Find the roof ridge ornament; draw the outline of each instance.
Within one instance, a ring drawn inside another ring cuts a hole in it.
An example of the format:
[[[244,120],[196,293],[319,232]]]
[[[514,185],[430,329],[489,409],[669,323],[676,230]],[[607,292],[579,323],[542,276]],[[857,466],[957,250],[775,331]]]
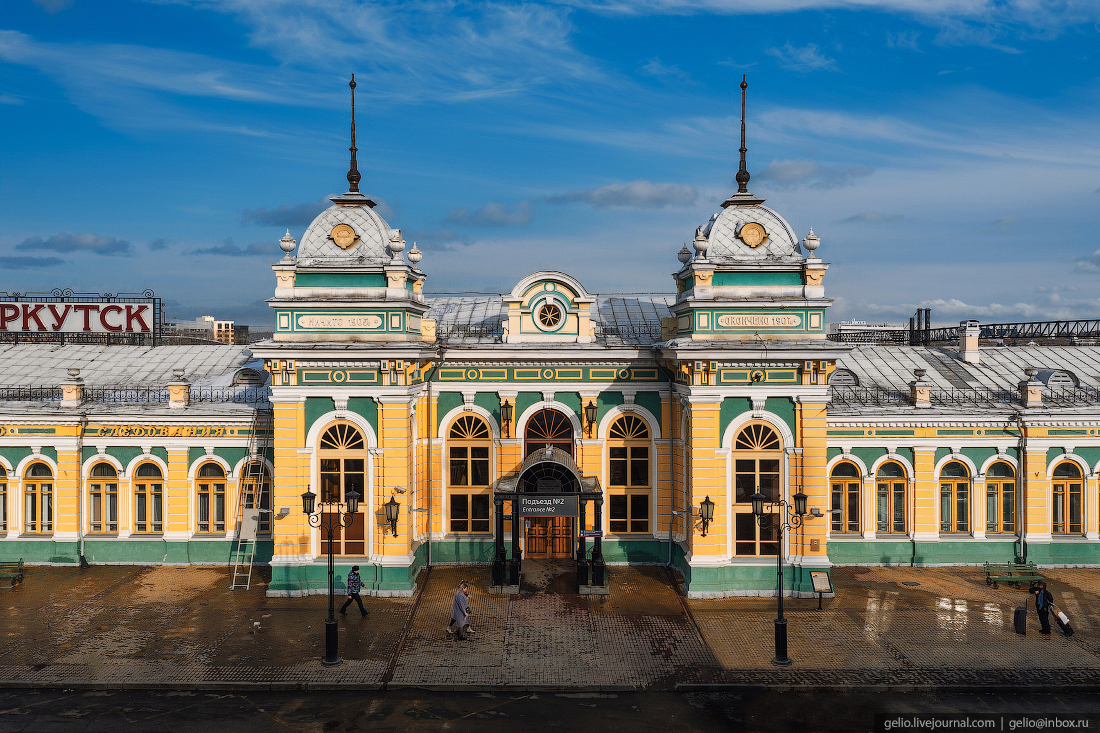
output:
[[[357,156],[355,118],[355,89],[357,85],[352,74],[349,84],[351,94],[350,159],[349,170],[347,176],[349,187],[348,192],[340,196],[330,198],[334,203],[344,206],[367,206],[372,208],[376,205],[374,201],[360,193],[359,184],[361,177],[357,167]]]
[[[747,185],[750,179],[750,175],[747,169],[746,156],[747,149],[746,144],[746,94],[747,86],[746,75],[744,75],[740,86],[742,95],[741,126],[740,130],[741,136],[741,145],[739,149],[740,157],[739,168],[735,178],[738,185],[737,193],[733,195],[721,204],[723,208],[733,205],[758,205],[765,200],[757,197],[748,192]]]

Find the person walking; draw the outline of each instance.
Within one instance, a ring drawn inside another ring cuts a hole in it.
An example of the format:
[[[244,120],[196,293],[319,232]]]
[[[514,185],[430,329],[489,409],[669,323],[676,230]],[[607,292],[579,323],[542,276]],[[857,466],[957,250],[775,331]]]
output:
[[[364,607],[360,594],[363,584],[359,572],[359,566],[353,566],[353,567],[347,578],[347,600],[341,608],[339,613],[346,615],[347,609],[354,600],[358,605],[362,617],[366,617],[369,613]]]
[[[458,640],[465,640],[470,630],[469,625],[470,613],[468,596],[469,592],[467,580],[462,580],[454,596],[451,619],[447,629],[448,634],[457,633]]]
[[[1049,614],[1053,605],[1053,596],[1047,589],[1046,582],[1039,582],[1033,591],[1036,597],[1036,609],[1041,625],[1040,633],[1046,635],[1051,634],[1051,628],[1049,622]]]

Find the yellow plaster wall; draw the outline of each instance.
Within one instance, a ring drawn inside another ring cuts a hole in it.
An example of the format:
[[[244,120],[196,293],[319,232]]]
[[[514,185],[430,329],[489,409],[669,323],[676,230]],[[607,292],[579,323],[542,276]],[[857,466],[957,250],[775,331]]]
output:
[[[289,516],[274,520],[274,555],[300,555],[312,552],[311,541],[312,529],[301,509],[301,496],[309,487],[309,455],[299,456],[298,447],[305,447],[304,402],[275,402],[273,408],[274,426],[274,480],[272,504],[277,513],[280,507],[290,507]]]
[[[188,449],[184,448],[172,448],[168,453],[168,470],[165,477],[165,531],[181,532],[193,529],[191,520],[189,483],[187,478],[188,468]],[[229,504],[229,488],[227,484],[227,526],[231,523],[235,525],[236,517],[234,513],[237,504]],[[123,503],[120,496],[120,504]]]
[[[412,434],[412,423],[409,413],[409,402],[407,398],[381,398],[378,405],[378,414],[381,455],[376,457],[375,484],[375,507],[363,507],[367,515],[366,521],[374,522],[375,536],[373,552],[383,555],[396,556],[407,556],[411,546],[409,508],[410,487],[412,483],[412,455],[410,450]],[[382,505],[390,500],[393,495],[402,506],[397,526],[397,537],[393,536],[389,523],[385,521],[385,511]],[[397,487],[407,487],[404,494],[396,493]]]
[[[938,488],[935,473],[935,447],[915,447],[914,452],[914,474],[913,486],[914,504],[913,515],[911,519],[913,531],[918,532],[938,532],[937,514]]]
[[[1050,483],[1046,478],[1048,462],[1045,450],[1027,452],[1024,470],[1025,491],[1024,496],[1026,522],[1025,531],[1029,534],[1047,534],[1051,532],[1051,517],[1049,509],[1050,497]]]
[[[796,435],[801,439],[797,440],[802,449],[802,455],[795,461],[799,472],[794,478],[795,486],[799,486],[808,497],[807,507],[820,507],[825,516],[821,518],[806,518],[802,530],[795,535],[799,541],[797,547],[792,542],[791,553],[812,557],[826,557],[826,533],[829,522],[827,511],[830,507],[830,490],[827,473],[826,407],[825,403],[804,403],[796,406]],[[814,539],[819,541],[817,550],[811,548]]]
[[[77,486],[79,474],[79,458],[76,451],[66,451],[58,450],[57,455],[58,470],[55,479],[53,500],[54,504],[53,532],[78,532],[79,511]]]
[[[701,531],[689,531],[692,554],[706,556],[723,555],[727,554],[727,538],[732,530],[727,510],[728,483],[725,458],[716,456],[716,451],[720,446],[719,425],[720,399],[712,402],[691,404],[688,428],[690,437],[689,446],[692,474],[690,480],[690,505],[697,508],[707,496],[715,503],[714,520],[708,528],[706,537],[702,536]]]

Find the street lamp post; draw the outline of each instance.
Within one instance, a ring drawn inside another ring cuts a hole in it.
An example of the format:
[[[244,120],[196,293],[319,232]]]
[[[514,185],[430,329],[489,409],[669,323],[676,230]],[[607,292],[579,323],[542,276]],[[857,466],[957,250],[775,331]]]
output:
[[[784,529],[789,530],[802,526],[803,518],[806,514],[807,495],[800,491],[792,497],[793,505],[783,500],[768,504],[767,509],[779,509],[781,513],[777,525],[777,604],[778,612],[774,624],[775,656],[772,661],[774,666],[790,666],[794,661],[787,655],[787,622],[783,614],[783,582],[782,571],[783,537]],[[770,513],[765,514],[765,503],[768,497],[758,491],[751,498],[753,512],[760,527],[766,527],[770,522]]]
[[[323,529],[327,531],[328,545],[329,602],[328,618],[325,623],[325,655],[321,663],[325,666],[333,666],[340,663],[338,655],[338,631],[334,603],[334,547],[335,529],[349,526],[353,516],[357,511],[360,495],[353,490],[346,492],[346,514],[340,511],[341,501],[320,501],[321,511],[317,511],[317,495],[309,490],[302,495],[303,511],[307,515],[310,526]],[[326,512],[326,506],[336,511]]]

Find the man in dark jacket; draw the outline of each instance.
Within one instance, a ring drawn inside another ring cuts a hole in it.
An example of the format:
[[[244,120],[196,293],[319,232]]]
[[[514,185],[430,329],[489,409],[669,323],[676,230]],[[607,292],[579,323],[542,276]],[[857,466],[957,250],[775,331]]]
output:
[[[1039,582],[1037,586],[1033,589],[1036,597],[1036,609],[1041,625],[1040,633],[1046,635],[1051,634],[1051,629],[1048,616],[1053,605],[1053,596],[1047,589],[1046,582]]]
[[[457,633],[458,639],[463,640],[467,639],[465,634],[469,633],[469,621],[470,613],[468,595],[469,595],[468,584],[467,580],[462,580],[459,587],[455,592],[451,618],[451,622],[447,628],[447,633],[452,633],[452,627]]]
[[[362,616],[365,617],[370,613],[365,609],[361,599],[360,594],[363,584],[359,572],[359,566],[353,566],[353,567],[347,578],[347,600],[340,610],[341,614],[346,615],[347,608],[350,606],[353,600],[357,603]]]

